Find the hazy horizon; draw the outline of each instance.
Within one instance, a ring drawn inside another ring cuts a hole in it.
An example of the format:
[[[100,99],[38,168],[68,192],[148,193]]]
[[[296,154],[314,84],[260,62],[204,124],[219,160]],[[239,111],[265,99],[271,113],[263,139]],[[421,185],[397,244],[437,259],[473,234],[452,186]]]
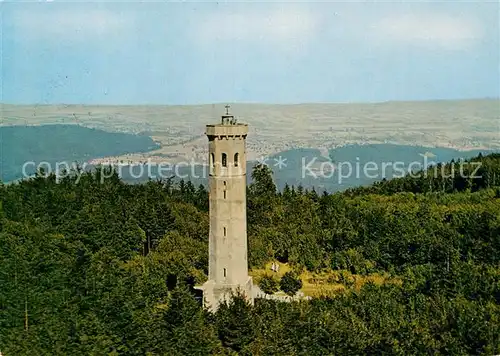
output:
[[[400,100],[368,101],[332,102],[322,102],[318,101],[300,102],[253,102],[249,101],[227,102],[207,102],[180,104],[151,103],[147,104],[140,103],[128,104],[112,103],[100,104],[77,102],[42,103],[29,103],[0,102],[0,105],[25,106],[58,106],[62,105],[71,106],[143,106],[181,106],[179,107],[192,106],[233,105],[280,105],[284,106],[303,105],[352,105],[396,103],[445,102],[462,101],[479,101],[500,100],[500,96],[497,97],[481,97],[447,98],[424,99],[416,100]]]

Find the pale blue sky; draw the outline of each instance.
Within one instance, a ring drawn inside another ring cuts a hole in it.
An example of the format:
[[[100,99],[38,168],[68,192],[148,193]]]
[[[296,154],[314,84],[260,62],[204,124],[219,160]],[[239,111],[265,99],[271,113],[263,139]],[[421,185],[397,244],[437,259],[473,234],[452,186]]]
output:
[[[220,102],[265,102],[269,103],[348,102],[499,97],[499,2],[373,2],[368,3],[330,2],[301,3],[293,2],[270,3],[230,2],[102,2],[85,3],[53,0],[49,2],[2,2],[2,101],[8,103],[165,104],[190,104]]]

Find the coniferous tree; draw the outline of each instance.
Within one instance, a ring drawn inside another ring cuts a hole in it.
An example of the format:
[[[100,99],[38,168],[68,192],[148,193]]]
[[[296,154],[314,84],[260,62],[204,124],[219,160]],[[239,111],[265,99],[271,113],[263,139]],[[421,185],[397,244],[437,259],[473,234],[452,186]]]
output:
[[[229,302],[225,302],[220,305],[215,316],[216,323],[219,337],[223,345],[240,354],[249,354],[246,348],[254,340],[256,332],[251,307],[246,300],[244,294],[236,294]]]

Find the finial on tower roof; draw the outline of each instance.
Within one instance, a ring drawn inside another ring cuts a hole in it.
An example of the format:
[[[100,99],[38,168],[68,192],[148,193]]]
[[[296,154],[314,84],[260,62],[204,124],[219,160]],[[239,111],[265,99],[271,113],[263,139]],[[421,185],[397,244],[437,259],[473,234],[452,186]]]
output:
[[[229,124],[235,124],[234,116],[229,113],[230,105],[225,105],[226,111],[227,112],[223,115],[222,116],[222,124],[226,125]]]

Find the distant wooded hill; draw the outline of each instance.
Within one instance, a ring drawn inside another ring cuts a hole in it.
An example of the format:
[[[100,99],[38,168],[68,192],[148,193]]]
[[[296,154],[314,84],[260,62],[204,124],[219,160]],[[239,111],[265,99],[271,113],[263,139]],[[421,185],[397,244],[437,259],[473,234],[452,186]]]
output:
[[[0,127],[0,180],[6,182],[17,179],[22,178],[22,168],[25,162],[33,162],[37,163],[45,161],[53,165],[57,162],[67,161],[71,163],[76,161],[81,163],[93,158],[120,155],[128,153],[149,151],[158,147],[150,137],[141,136],[123,133],[115,133],[74,125],[45,125],[41,126],[10,126]],[[27,171],[31,174],[36,173],[31,164]]]
[[[331,150],[328,157],[323,156],[318,149],[297,149],[284,152],[268,157],[265,162],[272,169],[277,188],[282,190],[287,184],[320,191],[336,192],[360,186],[367,186],[375,182],[400,177],[409,173],[424,169],[426,165],[430,166],[453,160],[457,161],[471,158],[481,154],[485,155],[494,151],[481,150],[461,151],[448,148],[437,148],[413,146],[404,146],[389,144],[373,144],[371,145],[350,145]],[[179,166],[177,172],[174,168],[163,174],[163,178],[174,176],[174,180],[191,180],[194,185],[207,184],[207,168],[201,165],[193,167],[183,167]],[[122,167],[120,170],[121,176],[125,181],[135,183],[148,181],[148,171],[144,168],[144,174],[138,178],[139,168]],[[151,172],[154,180],[160,177],[157,167],[152,167]],[[247,163],[247,172],[251,172],[253,167],[260,162],[252,161]],[[247,174],[247,183],[251,182],[250,174]],[[371,170],[369,166],[377,168]]]

